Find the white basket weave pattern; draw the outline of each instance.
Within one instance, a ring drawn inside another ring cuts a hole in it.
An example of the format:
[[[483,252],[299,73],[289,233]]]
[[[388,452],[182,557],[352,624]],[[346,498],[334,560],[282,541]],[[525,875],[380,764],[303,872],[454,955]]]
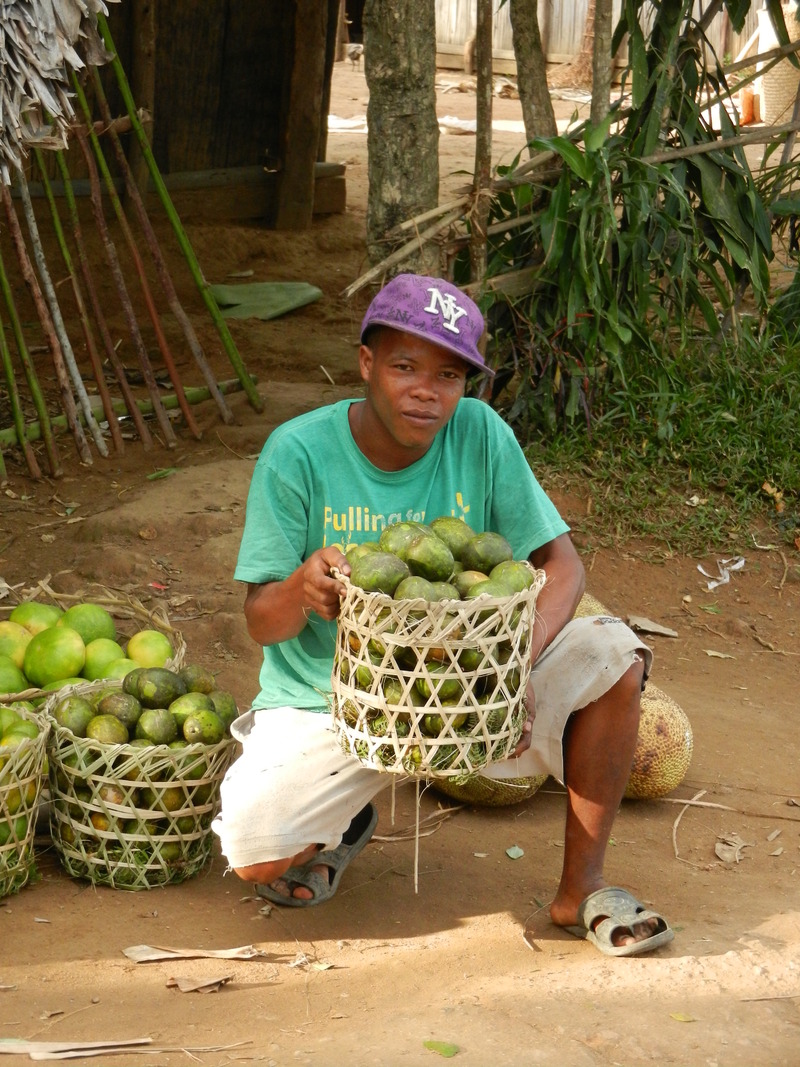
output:
[[[429,778],[467,777],[488,764],[507,757],[518,742],[527,714],[523,701],[530,672],[530,642],[537,598],[545,580],[544,573],[531,567],[533,579],[530,589],[504,597],[481,596],[467,601],[395,600],[381,593],[367,593],[342,578],[346,590],[340,609],[332,682],[331,707],[334,727],[344,750],[366,765],[384,771]]]

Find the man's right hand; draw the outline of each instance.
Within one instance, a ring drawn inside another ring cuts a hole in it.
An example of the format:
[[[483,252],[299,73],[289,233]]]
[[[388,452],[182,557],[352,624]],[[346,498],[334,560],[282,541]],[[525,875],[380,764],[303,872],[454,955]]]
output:
[[[304,607],[309,611],[313,611],[322,618],[329,621],[338,617],[341,597],[345,591],[343,584],[331,574],[333,567],[348,577],[350,573],[350,567],[344,554],[337,548],[330,546],[316,551],[301,565],[303,598]]]

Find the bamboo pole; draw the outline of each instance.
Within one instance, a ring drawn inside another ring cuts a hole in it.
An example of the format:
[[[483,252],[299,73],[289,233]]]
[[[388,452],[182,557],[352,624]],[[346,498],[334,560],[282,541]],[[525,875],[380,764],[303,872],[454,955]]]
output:
[[[86,390],[63,319],[42,245],[26,178],[22,171],[18,171],[18,186],[34,257],[44,295],[58,340],[63,354],[66,367],[85,422],[100,454],[104,457],[108,457],[108,449],[95,419]]]
[[[9,348],[5,336],[4,323],[0,317],[0,360],[3,364],[8,390],[8,397],[17,438],[22,441],[24,454],[28,470],[32,477],[38,480],[42,475],[34,453],[28,442],[22,435],[24,431],[24,418]],[[0,261],[0,280],[6,282],[5,272]],[[2,480],[6,481],[6,469],[3,461],[2,466]],[[4,283],[3,290],[7,289]]]
[[[233,416],[217,386],[215,378],[209,366],[196,333],[179,299],[139,189],[135,180],[133,170],[129,165],[113,120],[98,69],[93,68],[96,96],[107,133],[111,140],[117,164],[124,179],[127,195],[135,210],[149,247],[161,286],[170,308],[181,327],[187,342],[225,423],[233,423]]]
[[[60,172],[82,275],[92,308],[92,313],[103,343],[107,358],[113,369],[119,386],[137,430],[140,440],[145,451],[150,450],[153,446],[152,436],[138,409],[123,366],[119,358],[108,328],[104,311],[95,286],[83,237],[79,214],[71,180],[63,153],[59,150],[56,154],[56,161]]]
[[[28,254],[13,204],[9,187],[1,184],[0,191],[21,272],[31,294],[39,320],[49,346],[59,388],[62,409],[66,415],[82,462],[92,466],[93,460],[83,429],[77,416],[77,410],[71,389],[69,377],[64,361],[63,353]]]
[[[41,426],[37,421],[17,428],[16,421],[14,426],[0,430],[0,445],[18,445],[21,439],[24,447],[29,447],[29,442],[39,440],[41,435]],[[191,404],[201,403],[211,398],[210,390],[205,386],[191,386],[186,389],[187,398]],[[239,378],[217,383],[219,389],[226,393],[243,389]],[[165,394],[160,400],[167,411],[179,408],[178,398],[173,394]],[[153,415],[153,406],[151,401],[141,399],[135,402],[137,410],[142,415]],[[128,414],[127,404],[121,400],[112,399],[112,406],[115,416],[124,416]],[[66,416],[55,416],[51,421],[55,428],[63,432],[66,428]]]
[[[95,341],[83,295],[74,267],[50,181],[40,149],[34,147],[33,154],[39,169],[44,191],[50,210],[54,231],[70,281],[81,324],[86,345],[99,395],[101,399],[115,449],[119,452],[124,451],[124,444],[116,420],[112,418],[113,411],[102,365]]]
[[[164,435],[166,447],[174,448],[177,442],[168,418],[160,402],[158,387],[133,308],[115,246],[109,232],[103,212],[101,189],[96,165],[89,147],[86,133],[81,125],[74,129],[88,169],[90,184],[90,196],[96,225],[103,241],[107,258],[120,298],[145,382],[152,400],[158,423]]]
[[[264,408],[264,402],[252,385],[252,381],[243,364],[227,325],[203,275],[198,262],[153,156],[147,136],[139,119],[135,103],[124,71],[111,36],[106,18],[102,12],[97,13],[97,25],[106,46],[113,56],[111,62],[136,138],[149,169],[152,182],[176,234],[177,239],[202,298],[208,309],[230,361],[240,380],[252,406],[259,414]]]
[[[86,121],[86,131],[116,217],[125,238],[139,281],[147,310],[163,360],[180,403],[180,407],[189,430],[195,438],[200,439],[202,435],[195,421],[190,408],[184,397],[183,387],[170,348],[163,331],[160,319],[139,251],[129,223],[124,211],[111,174],[108,168],[92,119],[92,114],[81,83],[73,70],[72,82]]]

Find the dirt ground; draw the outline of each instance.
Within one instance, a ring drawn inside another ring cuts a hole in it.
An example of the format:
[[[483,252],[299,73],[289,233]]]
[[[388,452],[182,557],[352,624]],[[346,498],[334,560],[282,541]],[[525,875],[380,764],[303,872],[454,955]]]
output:
[[[612,960],[550,925],[546,910],[557,886],[563,852],[564,793],[552,782],[523,804],[503,809],[460,808],[430,789],[421,796],[422,834],[415,859],[415,788],[407,783],[380,795],[378,834],[347,873],[334,900],[322,908],[270,910],[226,869],[217,849],[208,870],[182,884],[135,894],[70,879],[43,836],[36,856],[41,879],[0,902],[0,1040],[81,1041],[152,1039],[151,1052],[127,1051],[90,1061],[117,1065],[198,1063],[388,1067],[435,1062],[427,1041],[447,1042],[465,1067],[640,1065],[796,1067],[800,1062],[800,744],[797,733],[800,576],[797,554],[761,540],[723,546],[719,558],[744,556],[745,566],[712,592],[697,565],[717,574],[717,558],[681,558],[659,547],[620,544],[615,552],[585,550],[589,590],[617,613],[643,615],[678,632],[676,637],[654,636],[654,681],[687,709],[696,747],[687,780],[665,801],[624,802],[615,825],[605,873],[666,914],[677,934],[672,944],[649,957]],[[12,586],[49,577],[55,590],[90,592],[95,582],[165,606],[186,640],[188,660],[209,665],[244,708],[255,693],[259,651],[247,636],[232,574],[253,462],[270,428],[307,409],[358,392],[355,355],[366,291],[345,302],[341,291],[365,268],[366,136],[354,126],[330,134],[328,157],[347,164],[347,213],[317,220],[309,233],[279,234],[254,226],[193,223],[186,228],[208,280],[221,283],[246,270],[254,281],[306,281],[321,287],[323,299],[279,319],[231,321],[231,332],[266,404],[258,415],[240,391],[229,395],[236,422],[225,425],[212,402],[196,406],[200,442],[176,422],[177,448],[128,441],[124,452],[83,467],[61,437],[64,477],[33,482],[11,450],[5,452],[10,480],[0,491],[0,575]],[[219,950],[253,945],[254,958],[131,963],[123,949],[138,944]],[[364,73],[345,63],[336,66],[332,114],[351,121],[366,113]],[[235,377],[175,253],[175,274],[219,379]],[[442,133],[443,196],[471,170],[474,138],[462,133]],[[496,157],[509,162],[522,143],[518,100],[495,99]],[[461,75],[442,71],[439,116],[474,116],[474,95],[451,90]],[[547,484],[568,521],[579,522],[593,496],[565,497]],[[744,842],[738,863],[717,858],[717,839],[735,833]],[[221,981],[213,993],[181,992],[169,980]],[[200,381],[187,356],[180,365],[185,385]],[[559,115],[568,120],[577,100],[559,99]],[[513,861],[505,851],[515,844],[525,853]],[[29,1060],[12,1054],[9,1067]]]

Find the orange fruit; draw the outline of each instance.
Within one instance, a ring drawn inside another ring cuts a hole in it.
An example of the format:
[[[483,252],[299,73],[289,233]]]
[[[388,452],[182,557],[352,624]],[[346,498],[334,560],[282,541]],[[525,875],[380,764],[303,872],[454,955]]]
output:
[[[173,651],[169,638],[159,630],[151,629],[144,629],[134,634],[128,642],[126,652],[127,657],[143,667],[164,667],[167,661],[171,658]]]
[[[23,672],[9,656],[5,655],[0,655],[0,693],[17,693],[21,692],[29,687],[28,680]]]
[[[84,667],[85,659],[85,644],[79,633],[71,628],[53,626],[34,635],[26,647],[23,665],[23,671],[32,684],[40,687],[60,679],[78,676]]]
[[[0,655],[9,656],[20,670],[22,669],[25,648],[33,635],[25,627],[10,620],[0,621]]]
[[[67,626],[79,633],[86,645],[97,638],[116,639],[116,625],[113,618],[107,610],[101,606],[90,602],[76,604],[68,608],[58,620],[56,627]]]
[[[63,613],[63,609],[54,605],[33,601],[27,601],[15,607],[9,615],[9,620],[23,626],[33,635],[54,625]]]
[[[124,650],[116,640],[104,637],[99,637],[89,641],[86,645],[85,663],[82,673],[85,678],[92,681],[111,677],[106,672],[115,661],[125,658]]]

